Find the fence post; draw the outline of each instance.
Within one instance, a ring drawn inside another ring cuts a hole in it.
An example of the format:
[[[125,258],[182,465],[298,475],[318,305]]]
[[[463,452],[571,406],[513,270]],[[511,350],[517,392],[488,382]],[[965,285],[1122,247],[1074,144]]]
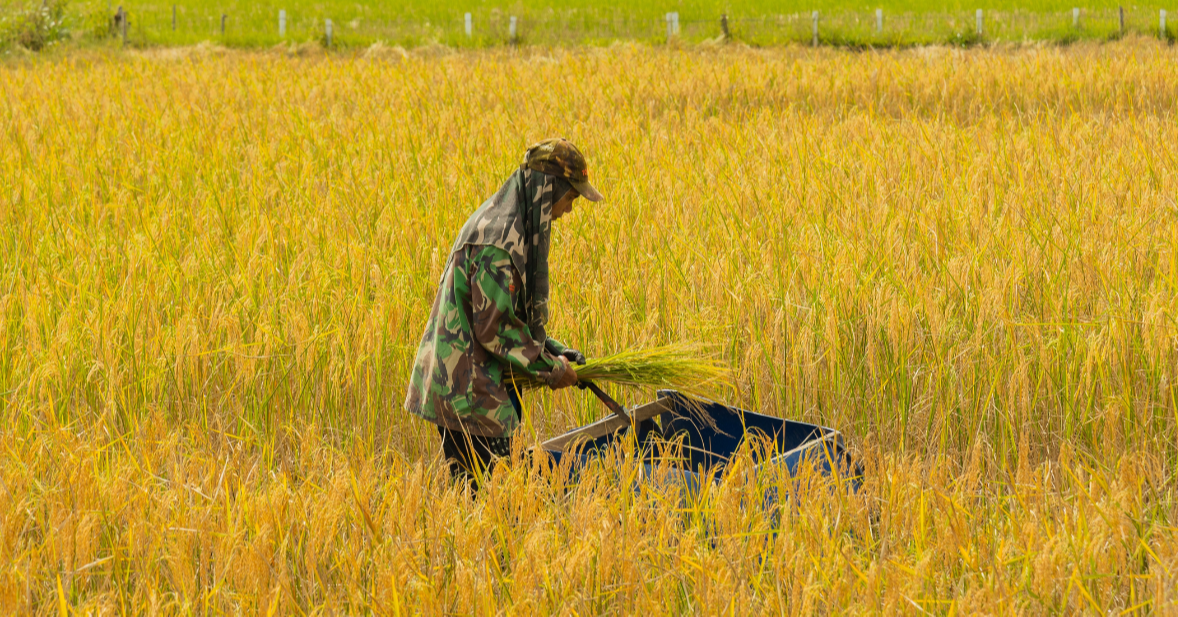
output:
[[[464,14],[464,23],[465,33],[468,38],[472,37],[472,14],[468,12]]]
[[[875,12],[875,16],[876,20],[875,25],[875,30],[877,34],[882,33],[883,23],[883,13],[882,9],[877,8]]]
[[[174,32],[177,28],[177,6],[174,4],[172,8],[172,29]]]
[[[333,23],[331,19],[325,19],[325,30],[326,46],[331,49],[333,42]]]
[[[1073,8],[1073,29],[1079,29],[1080,25],[1080,8]]]
[[[978,37],[982,36],[984,31],[983,28],[983,9],[976,9],[976,33]]]
[[[812,46],[817,47],[819,43],[819,36],[818,32],[819,22],[819,11],[812,11]]]
[[[285,37],[286,34],[287,16],[285,9],[280,9],[278,16],[278,25],[279,33],[280,37]]]
[[[1125,22],[1124,9],[1122,5],[1119,9],[1119,32],[1122,37],[1125,33]]]
[[[728,24],[728,19],[726,13],[721,15],[720,23],[722,31],[723,39],[726,41],[730,39],[730,36]]]
[[[1163,40],[1167,38],[1167,34],[1166,21],[1167,13],[1165,9],[1161,9],[1159,16],[1159,35]]]
[[[221,17],[221,35],[223,36],[225,35],[226,27],[227,14],[223,13]]]
[[[116,19],[123,45],[127,45],[127,15],[121,4],[118,8],[116,15]]]
[[[517,17],[515,16],[510,16],[509,32],[509,36],[511,44],[516,44],[518,40]]]

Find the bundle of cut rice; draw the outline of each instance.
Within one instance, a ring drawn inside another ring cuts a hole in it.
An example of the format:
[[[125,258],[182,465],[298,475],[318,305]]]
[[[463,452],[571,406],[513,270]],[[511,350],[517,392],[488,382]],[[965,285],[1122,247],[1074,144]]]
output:
[[[697,394],[719,387],[731,387],[731,372],[726,366],[704,357],[699,346],[687,344],[673,344],[658,347],[625,351],[608,356],[588,360],[585,365],[574,367],[580,380],[592,381],[599,384],[605,383],[649,389],[674,389],[686,393]],[[545,386],[544,382],[522,373],[512,373],[510,377],[520,390],[528,390]]]

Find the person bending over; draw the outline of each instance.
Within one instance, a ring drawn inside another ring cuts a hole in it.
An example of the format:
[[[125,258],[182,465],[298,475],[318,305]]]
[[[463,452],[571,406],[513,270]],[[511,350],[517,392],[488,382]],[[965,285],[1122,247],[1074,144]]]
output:
[[[541,380],[554,390],[578,383],[573,363],[584,364],[584,355],[547,336],[549,286],[548,261],[552,223],[568,213],[579,196],[597,203],[603,196],[589,183],[587,167],[582,153],[566,139],[547,139],[528,148],[522,163],[498,191],[468,218],[452,247],[413,367],[404,408],[410,413],[438,425],[443,451],[453,477],[468,479],[474,489],[481,474],[492,467],[496,459],[510,454],[510,438],[522,421],[522,408],[510,373],[526,373]]]

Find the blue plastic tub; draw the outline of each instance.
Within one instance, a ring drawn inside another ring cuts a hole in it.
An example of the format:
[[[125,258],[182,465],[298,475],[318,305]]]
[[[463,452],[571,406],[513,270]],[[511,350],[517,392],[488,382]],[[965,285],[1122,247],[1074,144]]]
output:
[[[861,471],[845,448],[841,433],[831,428],[769,416],[713,402],[691,398],[672,390],[659,391],[657,403],[639,406],[630,411],[630,421],[614,417],[576,429],[544,445],[556,464],[571,457],[574,472],[605,450],[619,443],[639,445],[652,473],[656,459],[666,460],[666,452],[674,452],[673,463],[685,487],[698,487],[700,476],[720,478],[729,460],[743,448],[747,448],[759,470],[787,470],[791,477],[797,475],[803,464],[810,465],[819,473],[847,480],[852,491],[858,491]],[[637,439],[631,439],[632,427],[637,427]],[[661,473],[668,473],[664,464]]]

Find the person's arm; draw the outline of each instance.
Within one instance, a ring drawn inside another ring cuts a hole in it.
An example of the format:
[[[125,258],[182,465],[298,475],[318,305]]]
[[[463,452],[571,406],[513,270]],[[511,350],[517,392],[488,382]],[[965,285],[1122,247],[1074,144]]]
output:
[[[473,253],[469,267],[471,288],[470,296],[473,318],[471,326],[475,340],[493,355],[509,364],[514,370],[525,372],[543,381],[555,389],[575,384],[575,373],[567,359],[560,355],[554,355],[544,348],[544,342],[533,339],[529,327],[515,312],[513,297],[523,286],[507,252],[494,247],[485,247]]]
[[[578,365],[585,365],[587,360],[583,353],[577,350],[565,345],[556,339],[548,337],[545,347],[551,354],[562,356],[571,363]]]

